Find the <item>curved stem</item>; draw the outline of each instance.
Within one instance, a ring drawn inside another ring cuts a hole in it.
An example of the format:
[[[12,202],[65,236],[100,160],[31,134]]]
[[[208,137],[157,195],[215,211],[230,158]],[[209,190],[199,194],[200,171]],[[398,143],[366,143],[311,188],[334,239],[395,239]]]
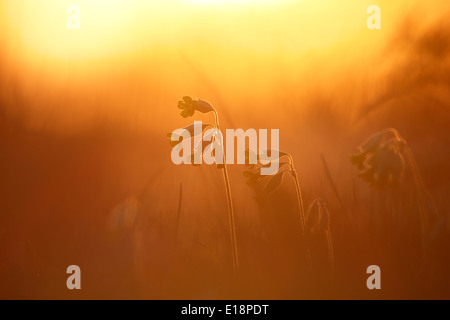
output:
[[[306,226],[306,221],[303,202],[302,195],[297,173],[294,167],[292,155],[288,155],[289,159],[289,163],[291,168],[291,173],[294,178],[295,183],[296,187],[297,199],[299,208],[301,232],[303,236],[304,234],[306,245],[305,252],[307,268],[312,269],[311,256],[309,245],[309,237],[307,233]]]
[[[216,127],[219,131],[220,129],[219,120],[218,113],[214,108],[214,114]]]
[[[293,175],[296,187],[297,197],[300,215],[301,229],[302,233],[305,233],[306,229],[306,222],[304,208],[303,202],[302,195],[299,182],[297,173],[294,167],[293,162],[292,156],[289,155],[289,159],[291,170],[292,175]]]
[[[301,227],[302,233],[305,233],[306,229],[306,222],[304,210],[303,201],[300,186],[297,173],[295,169],[292,170],[292,175],[293,175],[296,187],[297,196],[299,209],[300,211],[300,217]]]
[[[428,228],[428,225],[425,212],[424,189],[423,184],[418,173],[418,168],[414,158],[411,151],[407,145],[405,145],[405,148],[408,161],[410,165],[417,191],[417,198],[419,207],[420,227],[422,236],[424,236]]]
[[[229,220],[230,237],[233,254],[233,261],[234,271],[237,272],[239,267],[238,253],[237,246],[235,226],[235,219],[232,201],[231,190],[229,180],[228,172],[226,162],[225,151],[223,147],[223,143],[221,143],[222,152],[223,156],[223,174],[225,185],[226,190]],[[218,114],[216,110],[214,110],[215,120],[216,124],[216,128],[220,131],[219,120]]]
[[[416,188],[419,213],[420,234],[421,234],[423,240],[425,235],[428,230],[428,219],[426,210],[425,205],[425,188],[422,180],[420,176],[418,167],[411,150],[406,140],[401,137],[397,130],[392,128],[387,130],[387,133],[391,133],[396,138],[404,152],[403,154],[406,155],[406,159],[409,164],[413,178],[414,183]],[[424,243],[422,240],[422,254],[426,254],[425,249]]]
[[[391,128],[387,129],[387,133],[393,134],[405,151],[406,157],[409,164],[411,168],[412,173],[414,182],[416,186],[417,192],[417,196],[419,209],[420,229],[422,236],[427,232],[428,226],[426,214],[425,210],[424,187],[423,183],[419,174],[418,167],[411,150],[407,142],[400,135],[397,130]]]

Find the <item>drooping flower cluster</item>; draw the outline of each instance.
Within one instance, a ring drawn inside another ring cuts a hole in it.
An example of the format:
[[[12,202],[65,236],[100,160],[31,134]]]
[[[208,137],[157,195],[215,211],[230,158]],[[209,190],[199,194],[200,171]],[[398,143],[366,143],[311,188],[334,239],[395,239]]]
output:
[[[185,132],[191,139],[198,135],[203,134],[208,127],[215,129],[205,137],[202,137],[197,145],[194,145],[190,152],[186,157],[187,161],[186,162],[196,166],[201,163],[201,155],[206,148],[210,147],[213,141],[220,144],[220,133],[213,124],[206,123],[202,123],[200,128],[194,123],[178,131],[178,133],[182,133]],[[202,113],[215,112],[214,107],[207,101],[199,99],[194,99],[188,96],[184,96],[181,101],[178,102],[178,108],[181,109],[181,116],[185,118],[193,116],[196,110],[197,111]],[[171,132],[166,135],[169,139],[169,145],[173,148],[182,142],[184,138],[182,135],[177,134],[177,132]],[[202,140],[208,138],[211,143],[203,145]]]
[[[284,152],[278,151],[278,159],[274,160],[279,162],[279,167],[280,169],[278,173],[274,175],[266,176],[261,175],[261,168],[265,168],[270,166],[270,164],[264,164],[258,163],[269,155],[274,151],[269,149],[270,150],[263,150],[261,154],[256,154],[250,150],[246,150],[245,155],[245,165],[249,169],[243,172],[244,176],[247,180],[247,185],[252,186],[255,190],[259,190],[258,185],[263,179],[267,181],[262,193],[266,196],[274,192],[281,184],[283,180],[284,173],[289,172],[293,173],[293,169],[289,159],[289,161],[282,161],[282,157],[290,157],[290,155]]]
[[[406,146],[406,142],[398,133],[395,129],[387,129],[378,133],[371,137],[359,147],[359,152],[349,157],[351,162],[360,170],[359,176],[372,187],[382,189],[389,187],[395,187],[403,178],[406,166],[404,152]]]
[[[215,117],[215,125],[208,124],[202,125],[202,127],[196,130],[196,122],[194,125],[181,129],[177,132],[168,134],[170,147],[177,148],[180,143],[183,144],[183,140],[187,138],[192,138],[192,133],[195,135],[202,135],[206,127],[212,127],[211,131],[205,133],[205,137],[201,138],[197,144],[191,149],[188,155],[182,154],[188,160],[184,163],[189,163],[196,165],[202,163],[201,155],[206,150],[210,150],[211,157],[214,158],[218,168],[223,170],[224,181],[226,187],[228,214],[230,230],[230,240],[233,253],[233,266],[236,273],[239,267],[238,251],[236,241],[236,234],[234,218],[234,213],[231,192],[223,148],[222,137],[219,125],[219,117],[217,112],[209,102],[199,99],[193,99],[186,95],[182,100],[178,102],[178,108],[181,109],[181,116],[185,118],[193,116],[196,111],[203,113],[213,112]],[[209,140],[209,143],[203,144],[203,140]],[[180,133],[182,137],[176,135],[176,133]],[[180,150],[184,151],[183,145]]]
[[[185,96],[182,100],[178,102],[178,108],[182,110],[180,115],[184,118],[190,117],[194,115],[195,111],[198,111],[202,113],[207,113],[215,110],[212,105],[208,102],[200,99],[193,99],[189,96]]]

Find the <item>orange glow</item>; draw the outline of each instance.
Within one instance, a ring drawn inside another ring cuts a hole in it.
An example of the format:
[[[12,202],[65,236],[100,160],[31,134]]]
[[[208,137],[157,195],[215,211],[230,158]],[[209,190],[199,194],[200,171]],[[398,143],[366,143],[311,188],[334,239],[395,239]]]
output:
[[[449,145],[450,1],[446,0],[69,0],[0,0],[0,165],[4,172],[0,180],[0,298],[73,298],[64,286],[66,266],[79,262],[86,285],[81,294],[88,298],[229,298],[260,299],[335,298],[373,298],[373,293],[365,289],[365,269],[370,264],[380,264],[383,280],[382,297],[395,298],[449,297],[450,225],[447,211],[450,206]],[[229,165],[227,183],[220,168],[213,166],[174,166],[166,133],[199,121],[215,123],[215,114],[195,112],[193,118],[182,118],[177,104],[185,95],[211,102],[220,118],[220,129],[279,129],[280,150],[290,154],[284,168],[295,163],[296,174],[287,171],[275,193],[262,200],[246,183],[244,165]],[[304,202],[305,211],[329,212],[331,224],[326,241],[333,242],[335,258],[323,250],[325,242],[318,236],[311,245],[317,273],[311,277],[306,267],[305,238],[299,238],[299,202]],[[234,204],[238,253],[243,282],[234,287],[228,230],[229,202]],[[377,4],[381,9],[381,30],[367,29],[367,6]],[[67,26],[69,5],[80,7],[81,29],[70,30]],[[419,242],[426,238],[434,261],[422,263]],[[370,188],[370,184],[401,184],[394,192]],[[376,132],[380,142],[374,149],[361,145]],[[334,282],[322,274],[331,276],[327,260],[336,264]],[[420,238],[422,223],[430,226],[429,237]],[[435,208],[441,216],[416,217]],[[425,267],[414,275],[416,264]],[[422,279],[418,285],[410,279]]]
[[[13,60],[11,67],[17,66],[30,77],[31,72],[45,76],[47,90],[65,78],[70,77],[72,95],[77,95],[81,92],[91,98],[90,90],[97,91],[107,82],[120,84],[122,72],[142,79],[136,86],[143,87],[147,84],[170,85],[167,92],[190,89],[184,86],[188,81],[191,90],[200,83],[192,82],[192,77],[197,75],[190,67],[195,66],[219,82],[223,90],[245,95],[246,83],[254,82],[255,103],[259,103],[258,96],[272,86],[273,79],[284,69],[289,69],[292,77],[310,72],[311,64],[322,64],[321,60],[328,59],[323,69],[326,76],[337,71],[342,60],[338,57],[349,53],[341,50],[346,46],[356,44],[355,55],[360,43],[375,47],[384,33],[368,37],[368,31],[365,27],[365,1],[334,1],[284,0],[234,1],[198,3],[187,0],[149,1],[129,0],[100,1],[81,0],[75,1],[45,0],[39,1],[27,0],[22,2],[12,1],[3,2],[2,16],[4,43],[10,49],[4,53]],[[125,98],[119,94],[120,90],[114,90],[115,96],[106,108],[97,104],[94,109],[90,105],[95,102],[86,101],[76,107],[77,115],[83,118],[94,112],[107,112],[108,116],[123,118]],[[69,30],[66,25],[69,15],[66,9],[72,4],[79,6],[81,11],[81,30]],[[67,130],[78,126],[74,118],[64,116],[65,112],[73,114],[73,106],[66,103],[62,114],[54,124]],[[44,94],[37,83],[30,83],[24,87],[32,94],[35,89],[37,95]],[[305,77],[298,78],[298,87],[307,85]],[[38,114],[42,115],[48,106],[39,106]],[[255,76],[256,70],[264,70],[263,75]],[[144,107],[142,111],[145,115],[149,111]],[[158,115],[162,109],[157,107]],[[390,25],[386,20],[385,27]]]
[[[28,1],[18,2],[8,1],[5,6],[9,25],[11,29],[17,31],[18,41],[22,42],[28,54],[66,60],[74,60],[92,58],[103,56],[116,52],[129,45],[129,37],[124,35],[130,30],[127,26],[131,21],[132,9],[121,0],[71,1],[44,0],[42,1]],[[68,7],[75,2],[81,9],[82,28],[73,32],[66,27],[66,22],[70,15],[66,12]]]
[[[198,31],[208,29],[210,34],[218,31],[223,44],[233,46],[245,43],[249,49],[257,49],[264,45],[274,41],[284,44],[291,43],[290,54],[297,54],[302,51],[343,40],[343,36],[350,35],[364,27],[364,15],[356,14],[364,10],[364,1],[359,1],[360,5],[340,3],[333,1],[299,1],[287,0],[281,1],[265,0],[253,1],[179,0],[159,1],[85,0],[71,1],[48,0],[36,1],[29,0],[21,2],[11,1],[4,3],[3,18],[9,31],[9,41],[20,43],[27,55],[35,55],[69,61],[108,57],[126,53],[132,53],[143,48],[151,48],[162,43],[182,44],[195,37],[208,35]],[[69,30],[66,26],[66,22],[70,15],[66,11],[71,3],[81,7],[82,30]]]

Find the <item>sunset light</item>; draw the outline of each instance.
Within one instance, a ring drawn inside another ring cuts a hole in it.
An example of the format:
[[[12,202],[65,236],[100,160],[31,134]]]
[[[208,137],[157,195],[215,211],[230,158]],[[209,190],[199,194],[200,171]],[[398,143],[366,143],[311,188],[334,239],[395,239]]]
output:
[[[198,299],[199,303],[166,308],[163,318],[192,315],[217,316],[248,314],[280,319],[273,304],[278,300],[343,299],[429,299],[450,297],[450,196],[450,111],[450,0],[0,0],[0,299]],[[251,305],[240,304],[199,306],[202,299],[251,300]],[[300,306],[290,317],[308,316]],[[151,305],[145,314],[156,318]]]

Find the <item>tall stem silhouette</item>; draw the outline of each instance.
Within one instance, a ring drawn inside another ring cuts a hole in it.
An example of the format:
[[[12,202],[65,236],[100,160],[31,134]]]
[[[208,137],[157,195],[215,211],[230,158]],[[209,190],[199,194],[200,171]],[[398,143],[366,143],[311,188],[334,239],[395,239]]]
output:
[[[234,271],[237,272],[239,268],[239,263],[237,246],[235,224],[235,219],[233,206],[231,192],[227,167],[226,160],[225,151],[221,140],[221,145],[223,157],[223,174],[225,185],[227,197],[227,201],[229,220],[229,224],[231,245],[233,253],[233,263]],[[218,113],[214,108],[215,121],[217,130],[220,132],[220,127]]]
[[[415,160],[409,145],[405,139],[401,137],[397,130],[391,128],[391,129],[386,130],[391,133],[395,136],[397,140],[401,142],[403,147],[404,153],[406,155],[406,159],[410,166],[411,172],[413,176],[414,181],[417,193],[417,198],[419,209],[420,229],[422,237],[426,234],[428,227],[427,218],[425,210],[424,190],[424,186],[419,173],[418,167]]]
[[[288,153],[289,160],[289,164],[291,169],[291,173],[294,179],[296,188],[297,200],[299,209],[300,221],[301,230],[302,234],[305,238],[306,245],[305,248],[305,254],[306,262],[307,266],[311,269],[312,268],[311,259],[311,255],[309,245],[309,237],[308,232],[306,228],[306,221],[304,209],[303,201],[298,175],[295,169],[293,161],[293,157]]]

